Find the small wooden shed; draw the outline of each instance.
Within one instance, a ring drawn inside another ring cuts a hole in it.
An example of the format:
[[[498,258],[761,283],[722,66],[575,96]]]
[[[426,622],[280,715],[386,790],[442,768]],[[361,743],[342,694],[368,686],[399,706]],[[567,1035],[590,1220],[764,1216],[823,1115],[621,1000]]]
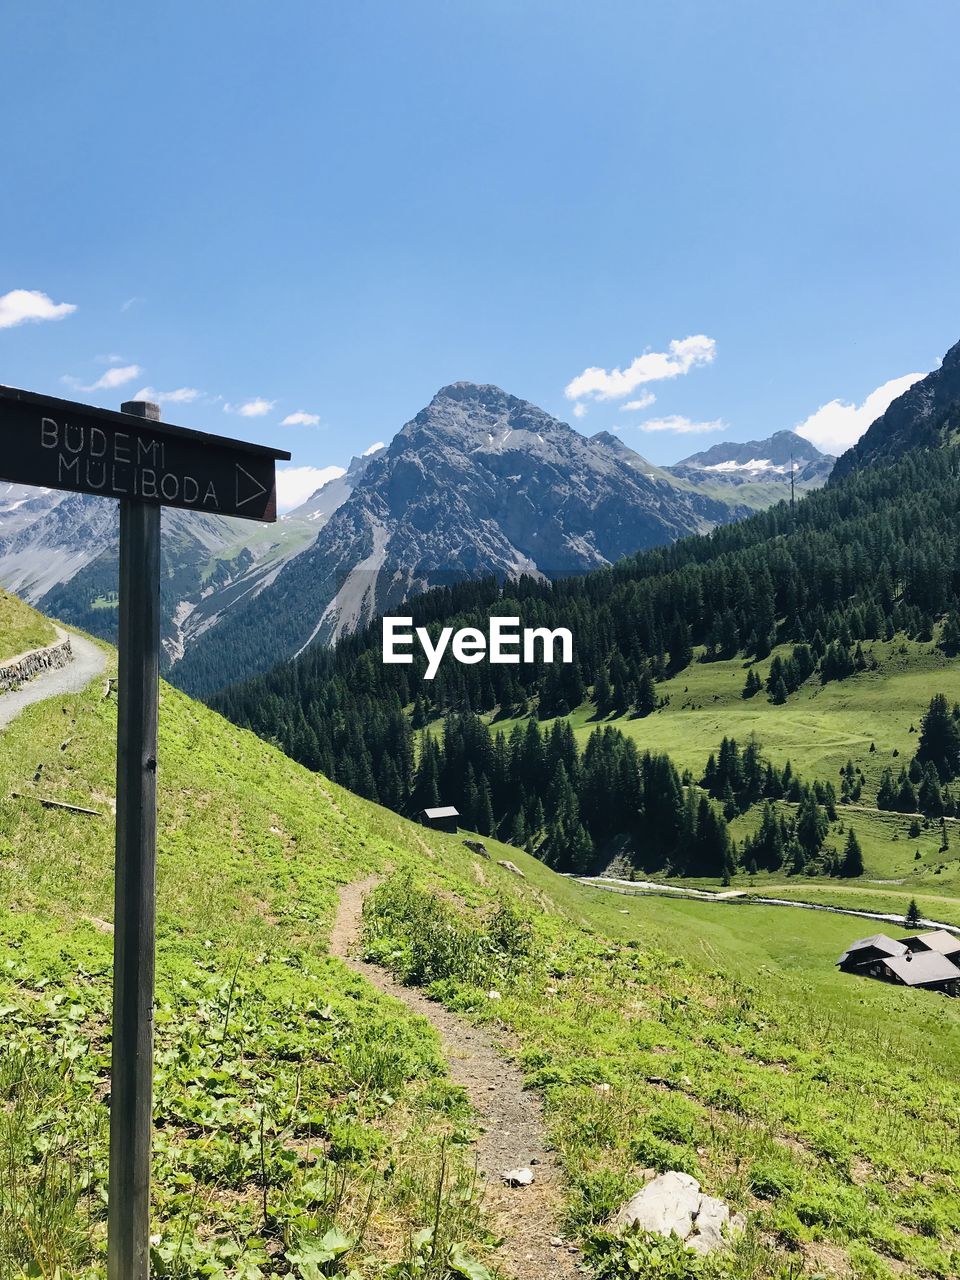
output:
[[[426,808],[421,811],[421,823],[433,829],[453,834],[457,834],[460,815],[458,810],[452,806],[445,806],[441,807]]]

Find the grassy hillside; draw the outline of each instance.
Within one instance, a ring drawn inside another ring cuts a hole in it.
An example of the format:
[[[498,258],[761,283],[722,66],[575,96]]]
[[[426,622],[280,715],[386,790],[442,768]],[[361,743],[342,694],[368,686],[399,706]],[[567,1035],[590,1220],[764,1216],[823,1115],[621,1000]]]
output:
[[[908,760],[916,750],[916,730],[933,694],[956,687],[960,663],[930,644],[922,645],[901,636],[890,642],[877,641],[863,645],[867,657],[876,659],[878,668],[825,684],[815,680],[806,682],[782,705],[774,705],[763,692],[749,700],[742,697],[746,671],[753,664],[764,681],[774,656],[788,657],[786,645],[775,649],[770,658],[750,665],[742,657],[721,661],[695,661],[680,674],[657,685],[657,696],[667,704],[645,718],[626,716],[608,719],[645,749],[666,751],[681,768],[689,768],[699,775],[725,735],[744,743],[755,735],[770,758],[781,765],[789,759],[804,777],[836,778],[848,759],[863,768],[867,781],[864,791],[875,794],[883,768],[902,758]],[[584,742],[598,723],[593,706],[586,704],[575,711],[571,719],[578,737]]]
[[[504,1026],[532,1085],[545,1091],[551,1132],[569,1176],[565,1213],[603,1277],[701,1275],[693,1258],[651,1257],[644,1241],[615,1246],[599,1225],[650,1167],[687,1169],[751,1217],[732,1258],[707,1270],[714,1277],[952,1275],[960,1268],[960,1161],[955,1130],[960,1011],[953,1002],[836,975],[832,961],[859,929],[854,921],[771,908],[621,898],[582,888],[515,850],[488,842],[495,861],[476,860],[457,838],[430,834],[302,769],[269,746],[165,686],[162,699],[154,1268],[160,1278],[350,1275],[453,1280],[466,1253],[496,1272],[496,1254],[470,1166],[471,1115],[447,1079],[433,1031],[326,956],[337,885],[379,870],[389,875],[367,918],[369,951],[472,1018]],[[99,685],[81,696],[35,705],[0,734],[0,1106],[0,1277],[102,1278],[108,1072],[114,705]],[[41,808],[34,795],[98,807],[99,820]],[[496,866],[495,857],[510,856],[527,872],[523,882]],[[436,1252],[421,1232],[437,1227]]]
[[[30,650],[51,644],[56,638],[55,630],[49,620],[15,597],[0,589],[0,663]]]
[[[162,697],[156,1110],[155,1271],[160,1277],[292,1275],[293,1257],[335,1224],[356,1246],[349,1259],[361,1275],[382,1274],[366,1257],[402,1259],[414,1232],[440,1217],[443,1239],[483,1252],[488,1244],[469,1167],[457,1158],[471,1129],[463,1101],[448,1084],[431,1029],[406,1017],[325,955],[337,883],[389,862],[410,860],[415,844],[395,845],[399,822],[363,812],[270,749],[167,688]],[[31,707],[0,735],[0,999],[3,1010],[0,1091],[5,1118],[0,1137],[0,1276],[100,1277],[103,1267],[112,891],[115,704],[98,685],[82,696]],[[33,800],[34,793],[99,808],[100,819],[47,810]],[[442,1150],[446,1182],[438,1198]],[[30,781],[43,761],[42,786]]]
[[[768,1277],[821,1273],[862,1276],[951,1275],[959,1264],[956,1189],[959,1156],[950,1111],[959,1099],[955,1063],[960,1031],[954,1002],[915,997],[834,973],[831,961],[855,933],[848,919],[815,916],[799,919],[786,910],[616,897],[570,889],[566,903],[590,928],[572,932],[563,918],[542,916],[529,952],[511,981],[497,980],[502,996],[491,1015],[482,956],[490,933],[463,912],[456,927],[424,879],[418,888],[398,879],[377,895],[367,923],[371,952],[476,1017],[504,1019],[520,1040],[522,1062],[548,1099],[556,1140],[570,1176],[568,1217],[587,1234],[588,1249],[602,1275],[694,1275],[696,1271],[657,1269],[640,1246],[613,1242],[597,1227],[638,1183],[643,1167],[683,1169],[750,1214],[752,1230],[738,1245],[726,1275]]]
[[[911,835],[911,816],[875,810],[877,788],[885,767],[896,773],[915,754],[921,718],[933,695],[942,691],[953,697],[960,663],[932,643],[922,644],[899,636],[890,642],[876,641],[863,647],[874,668],[837,682],[807,681],[781,705],[773,705],[764,692],[747,700],[742,697],[745,674],[752,664],[764,681],[776,655],[786,656],[786,647],[776,648],[766,661],[750,664],[741,658],[709,662],[698,661],[657,687],[662,706],[646,717],[615,716],[599,720],[592,704],[582,704],[568,718],[579,741],[584,744],[600,723],[614,725],[644,750],[666,751],[678,766],[700,777],[710,754],[715,754],[724,736],[732,736],[742,745],[757,740],[764,756],[782,767],[789,760],[804,780],[831,780],[839,790],[839,773],[849,760],[863,774],[863,794],[857,805],[841,806],[827,842],[842,849],[844,834],[852,826],[863,846],[867,880],[894,882],[882,885],[812,882],[780,874],[738,878],[737,887],[782,889],[815,900],[903,913],[912,896],[929,916],[960,923],[960,839],[960,821],[947,818],[948,850],[942,850],[940,823],[921,821],[919,834]],[[738,839],[759,825],[759,806],[731,824],[731,834]],[[498,719],[495,727],[509,733],[516,720]],[[440,721],[428,726],[428,732],[440,733]]]

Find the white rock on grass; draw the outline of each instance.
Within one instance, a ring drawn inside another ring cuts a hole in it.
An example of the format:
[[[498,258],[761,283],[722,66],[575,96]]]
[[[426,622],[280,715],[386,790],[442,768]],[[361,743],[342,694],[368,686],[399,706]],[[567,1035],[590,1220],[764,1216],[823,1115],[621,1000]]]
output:
[[[498,860],[498,865],[504,868],[511,873],[521,878],[525,878],[525,874],[515,863],[510,860]]]
[[[701,1194],[698,1182],[689,1175],[676,1172],[668,1172],[650,1182],[618,1211],[611,1224],[616,1228],[637,1227],[666,1237],[674,1234],[685,1240],[692,1230],[694,1218],[699,1209]]]
[[[695,1231],[686,1241],[687,1246],[701,1253],[709,1253],[724,1246],[734,1234],[741,1232],[745,1226],[745,1218],[739,1214],[731,1215],[729,1208],[722,1200],[703,1195],[695,1223]]]
[[[611,1228],[623,1230],[632,1227],[666,1237],[674,1234],[697,1252],[708,1253],[724,1245],[730,1235],[742,1230],[745,1224],[741,1215],[730,1215],[729,1207],[722,1201],[702,1194],[699,1183],[689,1175],[671,1170],[655,1178],[620,1208],[611,1221]]]

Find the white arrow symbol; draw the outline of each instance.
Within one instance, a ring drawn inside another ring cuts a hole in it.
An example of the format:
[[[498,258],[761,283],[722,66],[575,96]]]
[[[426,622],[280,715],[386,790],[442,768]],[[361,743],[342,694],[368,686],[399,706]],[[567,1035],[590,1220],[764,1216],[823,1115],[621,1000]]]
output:
[[[266,487],[262,484],[239,464],[235,464],[236,468],[236,504],[238,508],[254,500],[267,492]],[[248,493],[246,497],[241,498],[241,476],[246,478],[254,488],[253,492]]]

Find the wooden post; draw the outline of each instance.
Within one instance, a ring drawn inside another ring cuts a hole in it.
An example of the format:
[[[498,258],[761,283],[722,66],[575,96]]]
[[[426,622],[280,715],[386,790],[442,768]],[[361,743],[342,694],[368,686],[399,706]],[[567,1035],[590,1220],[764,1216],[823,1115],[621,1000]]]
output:
[[[118,727],[114,966],[108,1229],[108,1280],[149,1280],[149,1232],[155,946],[156,811],[160,625],[159,607],[161,507],[123,498],[120,503]],[[158,422],[159,407],[143,402],[127,402],[121,411]]]

